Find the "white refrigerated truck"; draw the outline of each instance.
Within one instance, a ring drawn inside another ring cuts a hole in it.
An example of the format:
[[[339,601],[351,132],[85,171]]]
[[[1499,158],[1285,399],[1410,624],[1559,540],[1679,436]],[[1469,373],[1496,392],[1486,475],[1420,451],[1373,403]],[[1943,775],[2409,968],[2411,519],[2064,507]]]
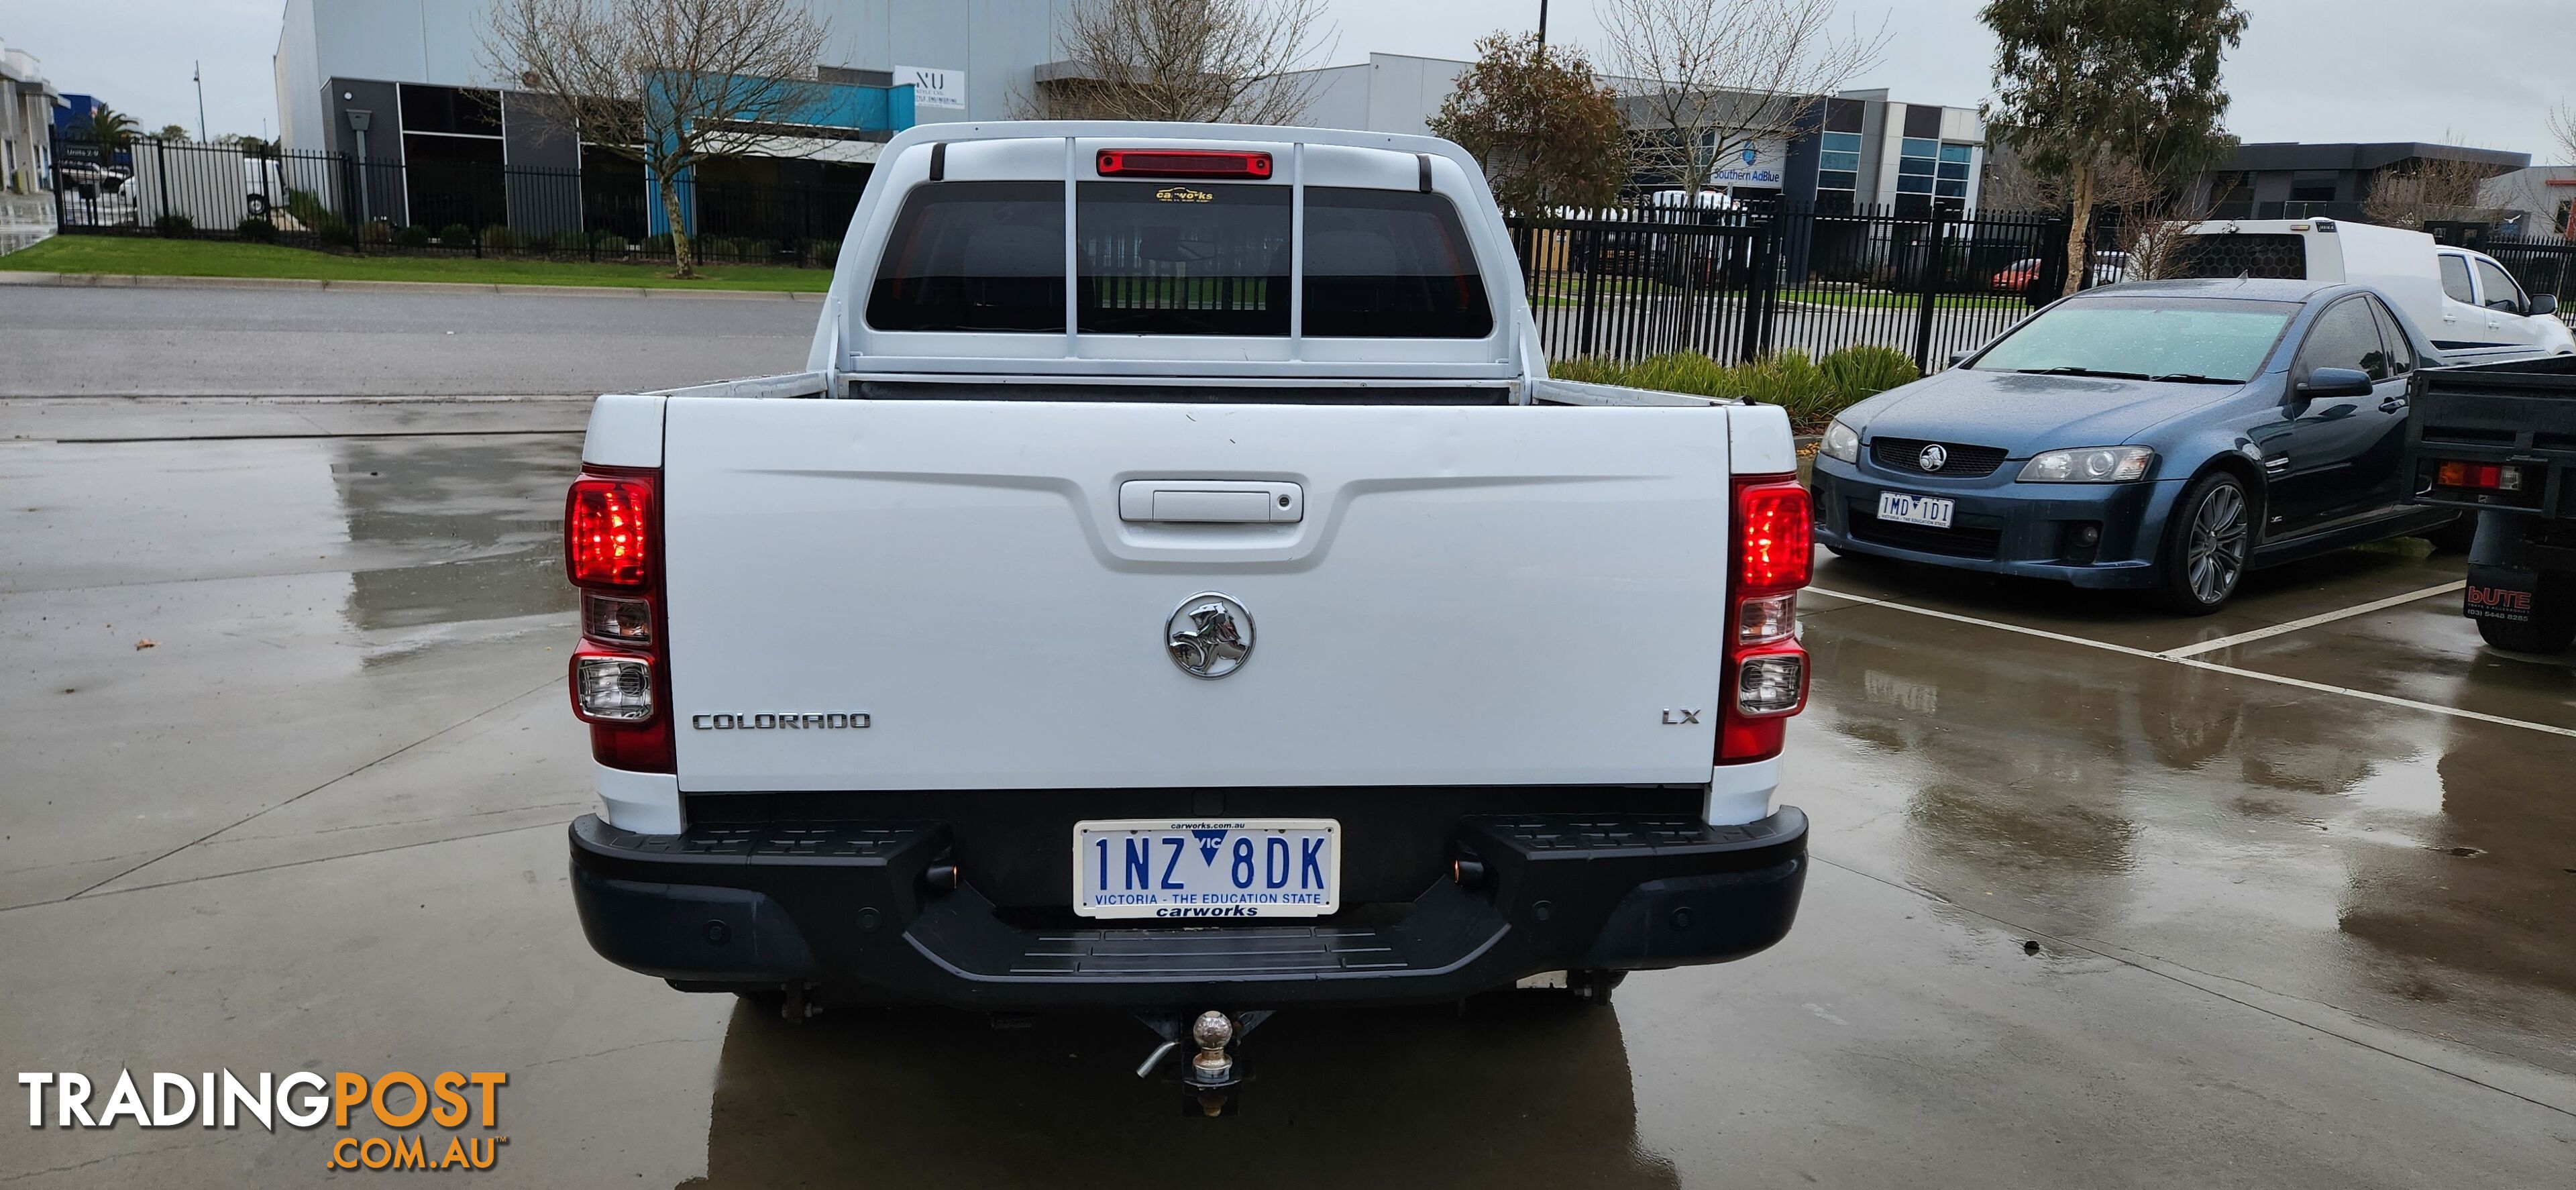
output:
[[[887,144],[850,229],[804,373],[597,400],[565,523],[585,635],[570,672],[576,712],[591,726],[600,809],[571,825],[574,898],[599,953],[687,990],[742,992],[801,1014],[826,1001],[924,1001],[978,1009],[1122,1008],[1199,1051],[1187,1087],[1213,1103],[1233,1084],[1230,1042],[1270,1010],[1303,1005],[1442,1002],[1536,978],[1601,1002],[1626,971],[1731,960],[1771,946],[1791,927],[1806,869],[1806,817],[1777,801],[1783,727],[1807,694],[1794,604],[1809,575],[1810,511],[1780,408],[1548,380],[1505,226],[1471,157],[1433,138],[1267,127],[1009,122],[916,127]]]

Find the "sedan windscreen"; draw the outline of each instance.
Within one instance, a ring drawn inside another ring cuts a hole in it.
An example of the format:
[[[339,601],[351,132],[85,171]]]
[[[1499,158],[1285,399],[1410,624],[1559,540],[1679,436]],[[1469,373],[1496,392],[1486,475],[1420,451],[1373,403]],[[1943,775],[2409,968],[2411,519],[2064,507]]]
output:
[[[2255,375],[2299,306],[2291,303],[2230,299],[2171,299],[2147,297],[2082,298],[2050,309],[2011,333],[1974,362],[1973,370],[2243,382]]]

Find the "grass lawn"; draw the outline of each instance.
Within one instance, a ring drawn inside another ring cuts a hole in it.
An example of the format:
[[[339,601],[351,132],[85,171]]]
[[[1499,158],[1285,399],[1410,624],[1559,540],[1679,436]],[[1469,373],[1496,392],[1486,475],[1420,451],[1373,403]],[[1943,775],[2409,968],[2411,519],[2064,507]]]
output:
[[[239,242],[82,234],[57,236],[0,258],[0,270],[74,273],[601,286],[815,292],[829,289],[830,269],[725,265],[702,267],[700,279],[681,281],[668,277],[668,265],[378,256],[358,257],[290,247]]]

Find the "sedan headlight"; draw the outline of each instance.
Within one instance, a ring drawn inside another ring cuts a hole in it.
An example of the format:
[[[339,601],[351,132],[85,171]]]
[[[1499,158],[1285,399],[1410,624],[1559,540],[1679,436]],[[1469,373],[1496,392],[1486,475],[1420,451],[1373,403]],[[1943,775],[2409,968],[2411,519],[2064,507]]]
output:
[[[1831,422],[1822,436],[1820,452],[1829,457],[1848,463],[1856,463],[1859,450],[1859,436],[1857,432],[1837,419]]]
[[[2033,456],[2019,473],[2021,482],[2087,483],[2129,482],[2143,478],[2155,459],[2154,450],[2141,446],[2114,446],[2051,450]]]

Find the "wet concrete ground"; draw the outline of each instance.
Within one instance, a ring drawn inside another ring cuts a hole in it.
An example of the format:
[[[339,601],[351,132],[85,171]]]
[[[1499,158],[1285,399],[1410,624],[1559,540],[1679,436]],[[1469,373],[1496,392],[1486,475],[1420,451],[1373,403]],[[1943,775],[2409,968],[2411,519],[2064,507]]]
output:
[[[1385,1185],[2569,1186],[2576,1153],[2576,664],[2486,651],[2456,611],[2459,564],[2403,542],[2267,573],[2223,616],[2180,622],[2124,599],[1829,558],[1807,603],[1815,704],[1791,729],[1786,799],[1814,816],[1816,865],[1796,932],[1748,962],[1632,977],[1608,1011],[1507,994],[1454,1011],[1284,1014],[1249,1043],[1260,1078],[1239,1119],[1198,1123],[1129,1074],[1149,1036],[1119,1018],[1043,1018],[1015,1030],[946,1012],[832,1013],[803,1028],[618,970],[590,954],[568,904],[561,824],[589,804],[585,748],[559,684],[572,627],[555,538],[578,404],[0,403],[0,1053],[13,1071],[508,1070],[497,1185],[1108,1184]],[[321,1183],[334,1131],[139,1129],[0,1129],[0,1181],[37,1187]]]

